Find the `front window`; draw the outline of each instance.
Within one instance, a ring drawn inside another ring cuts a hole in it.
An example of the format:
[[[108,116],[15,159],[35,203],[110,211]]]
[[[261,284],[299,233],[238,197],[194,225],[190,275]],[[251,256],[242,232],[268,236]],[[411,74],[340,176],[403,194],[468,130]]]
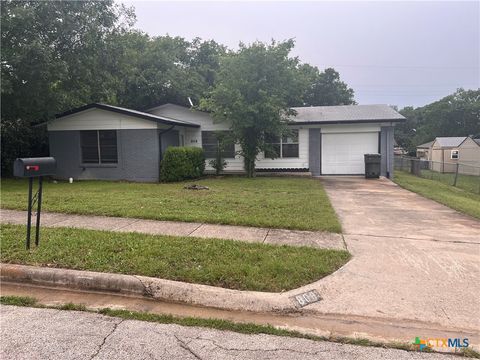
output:
[[[235,158],[235,145],[231,138],[231,131],[202,131],[202,147],[205,154],[205,158],[210,159],[215,159],[217,154],[219,143],[219,138],[223,138],[223,145],[222,158]]]
[[[451,159],[458,159],[459,157],[459,151],[457,150],[452,150],[451,153]]]
[[[270,137],[266,139],[266,142],[269,148],[269,149],[265,151],[265,158],[299,158],[299,142],[298,131],[299,130],[295,129],[290,131],[288,135],[281,137]]]
[[[115,164],[118,162],[117,149],[117,134],[116,130],[89,130],[85,131],[81,131],[80,136],[82,163],[91,164]]]

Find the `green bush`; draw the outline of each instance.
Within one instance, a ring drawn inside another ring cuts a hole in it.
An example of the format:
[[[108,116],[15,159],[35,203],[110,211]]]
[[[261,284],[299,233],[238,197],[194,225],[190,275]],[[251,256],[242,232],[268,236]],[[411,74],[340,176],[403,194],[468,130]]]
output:
[[[180,181],[188,179],[193,179],[202,176],[205,169],[205,159],[203,149],[196,147],[168,147],[161,162],[160,171],[160,180],[164,182],[171,182]]]

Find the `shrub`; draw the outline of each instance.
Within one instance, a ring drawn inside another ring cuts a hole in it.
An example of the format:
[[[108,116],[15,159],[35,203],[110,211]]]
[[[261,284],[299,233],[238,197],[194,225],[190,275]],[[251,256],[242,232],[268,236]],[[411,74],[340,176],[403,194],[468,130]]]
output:
[[[168,147],[161,162],[160,171],[160,180],[164,182],[172,182],[196,178],[202,176],[205,168],[205,159],[203,149],[196,147]]]
[[[218,146],[217,146],[215,159],[209,161],[210,166],[212,166],[215,170],[216,176],[220,175],[227,165],[226,161],[224,160],[223,153],[225,149],[225,147],[226,137],[224,132],[217,132],[216,137],[218,142]]]

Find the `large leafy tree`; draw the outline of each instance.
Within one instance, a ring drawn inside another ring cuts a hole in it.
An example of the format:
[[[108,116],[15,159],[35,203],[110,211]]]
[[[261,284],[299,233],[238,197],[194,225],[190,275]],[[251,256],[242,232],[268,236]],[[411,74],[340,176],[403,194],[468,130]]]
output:
[[[267,44],[256,42],[250,45],[240,44],[239,50],[223,58],[214,88],[207,98],[202,101],[202,107],[212,112],[215,121],[227,122],[230,126],[235,141],[240,144],[246,172],[249,177],[255,176],[255,162],[258,154],[268,148],[267,138],[275,136],[279,136],[286,132],[286,127],[289,118],[293,113],[289,106],[301,100],[304,84],[298,76],[298,59],[288,56],[294,45],[293,39],[284,42]]]
[[[303,78],[305,83],[305,89],[302,98],[302,103],[296,105],[301,106],[318,106],[345,105],[356,104],[354,100],[354,93],[353,89],[349,88],[347,84],[340,79],[340,75],[334,68],[327,68],[321,73],[318,68],[304,63],[299,69],[299,76]]]
[[[112,1],[1,1],[1,24],[2,118],[10,119],[43,120],[59,110],[93,100],[115,101],[115,95],[112,89],[110,75],[104,68],[111,60],[105,50],[106,39],[112,34],[123,29],[132,21],[132,14]],[[128,22],[119,22],[126,17]]]
[[[105,52],[107,39],[114,34],[122,32],[130,26],[133,20],[132,11],[109,1],[1,1],[1,70],[2,82],[1,91],[2,113],[2,173],[8,172],[14,157],[46,153],[46,139],[38,136],[45,133],[44,129],[31,126],[48,119],[54,114],[60,111],[92,101],[115,102],[115,80],[106,69],[114,60]]]
[[[440,136],[467,136],[469,135],[480,136],[480,89],[474,90],[470,90],[458,89],[456,92],[437,101],[422,107],[417,108],[407,107],[400,111],[407,119],[406,123],[399,125],[396,129],[396,138],[398,143],[407,149],[410,153],[414,154],[416,146],[434,139]]]
[[[122,84],[118,87],[119,91],[118,102],[124,106],[143,109],[161,103],[170,102],[182,105],[188,105],[188,97],[197,103],[210,89],[214,81],[221,57],[225,52],[225,48],[213,41],[203,41],[196,39],[190,42],[180,37],[163,36],[151,38],[144,34],[136,32],[130,32],[117,37],[113,45],[119,53],[118,58],[123,59],[122,64],[117,67]]]

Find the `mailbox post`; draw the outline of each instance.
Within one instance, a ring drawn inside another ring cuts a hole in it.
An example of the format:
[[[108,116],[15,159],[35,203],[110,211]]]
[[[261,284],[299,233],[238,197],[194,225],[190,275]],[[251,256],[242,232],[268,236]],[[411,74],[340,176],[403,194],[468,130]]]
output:
[[[35,245],[38,246],[39,244],[41,207],[43,186],[43,176],[55,175],[56,171],[56,160],[52,157],[41,157],[37,158],[19,158],[14,161],[14,176],[29,179],[28,200],[27,227],[26,248],[30,250],[31,224],[32,210],[36,201],[37,207],[36,228]],[[33,194],[33,184],[34,178],[38,178],[38,188],[34,196]]]

